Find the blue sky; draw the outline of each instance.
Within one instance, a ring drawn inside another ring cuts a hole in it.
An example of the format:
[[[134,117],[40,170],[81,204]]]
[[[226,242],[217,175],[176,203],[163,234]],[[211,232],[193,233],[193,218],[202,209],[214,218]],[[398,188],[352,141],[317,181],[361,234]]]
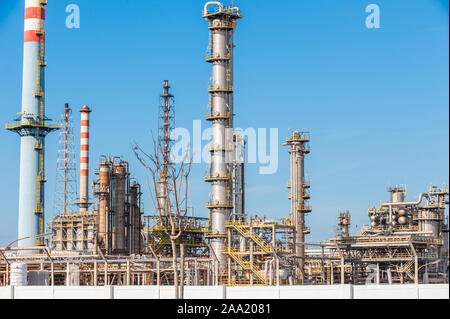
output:
[[[311,180],[311,204],[314,210],[306,219],[312,231],[307,240],[320,241],[332,236],[338,209],[348,209],[352,214],[352,232],[368,222],[367,207],[388,199],[387,186],[407,183],[409,199],[414,199],[432,183],[439,184],[449,181],[449,90],[448,1],[426,0],[348,0],[292,0],[270,1],[243,0],[233,2],[240,6],[244,18],[239,21],[235,37],[235,95],[236,127],[279,128],[279,168],[275,175],[260,175],[256,164],[246,165],[247,212],[276,219],[288,215],[290,206],[285,185],[289,178],[288,153],[282,144],[291,129],[309,129],[311,133],[311,152],[306,161],[306,171]],[[211,126],[204,118],[208,97],[207,89],[211,71],[204,58],[208,42],[207,24],[201,17],[204,1],[124,0],[50,0],[47,9],[47,35],[46,112],[49,117],[59,120],[64,103],[68,102],[74,109],[76,141],[78,141],[79,109],[84,104],[91,106],[91,169],[95,167],[101,154],[122,156],[130,162],[130,169],[146,189],[148,175],[133,156],[129,142],[136,141],[144,148],[151,148],[150,130],[157,130],[158,97],[161,93],[163,80],[168,79],[176,98],[176,126],[192,129],[192,120],[202,120],[203,128]],[[0,114],[3,124],[12,121],[20,110],[23,45],[23,1],[0,0]],[[19,137],[2,129],[0,135],[2,173],[0,180],[0,246],[16,239],[19,171]],[[202,180],[206,164],[195,164],[191,177],[191,204],[199,216],[207,216],[206,203],[211,186]],[[52,216],[58,134],[53,132],[46,141],[46,197],[47,219]],[[381,29],[367,29],[365,7],[372,3],[378,4],[381,11]],[[81,9],[81,29],[67,29],[65,7],[73,2]],[[144,192],[146,214],[152,213],[149,193]]]

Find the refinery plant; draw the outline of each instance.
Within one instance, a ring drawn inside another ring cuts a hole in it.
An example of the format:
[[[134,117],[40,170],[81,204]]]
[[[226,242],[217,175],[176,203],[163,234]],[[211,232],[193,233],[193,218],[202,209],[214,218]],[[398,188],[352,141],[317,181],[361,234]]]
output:
[[[20,180],[17,240],[5,247],[0,247],[0,286],[266,286],[329,285],[343,284],[364,285],[368,283],[385,284],[418,284],[449,283],[449,258],[448,225],[445,214],[449,193],[447,186],[429,186],[420,194],[407,194],[406,184],[388,185],[388,192],[380,205],[367,210],[368,225],[363,227],[357,235],[350,235],[351,213],[341,210],[337,216],[337,236],[320,243],[308,242],[308,234],[315,231],[306,224],[305,216],[314,212],[309,202],[313,188],[305,173],[305,161],[310,155],[310,132],[299,128],[286,138],[283,150],[289,153],[290,172],[286,195],[290,203],[290,214],[278,220],[261,218],[249,213],[245,206],[245,137],[233,132],[234,117],[239,115],[239,107],[234,104],[234,35],[243,16],[238,7],[224,5],[218,1],[206,2],[202,15],[209,32],[209,44],[205,61],[211,65],[211,83],[208,88],[209,102],[205,119],[211,123],[212,139],[209,149],[211,162],[206,167],[204,181],[188,180],[190,165],[171,163],[170,155],[175,112],[174,97],[169,80],[161,79],[161,87],[152,90],[161,91],[159,108],[154,108],[159,125],[154,152],[144,153],[136,144],[133,148],[136,156],[153,176],[152,185],[156,206],[143,208],[142,195],[148,190],[140,184],[147,176],[134,177],[130,161],[119,156],[104,156],[90,160],[90,131],[95,131],[95,124],[91,128],[90,115],[96,111],[88,105],[73,108],[67,103],[62,110],[61,121],[56,123],[47,119],[45,105],[45,0],[26,0],[22,109],[17,120],[5,126],[7,130],[17,133],[20,138]],[[46,225],[44,217],[49,208],[44,207],[46,174],[44,158],[46,135],[59,130],[56,194],[57,214]],[[211,195],[205,194],[205,204],[209,212],[208,219],[187,213],[188,191],[184,189],[197,183],[209,183]],[[73,145],[76,134],[71,121],[76,114],[81,119],[79,157]],[[90,172],[97,178],[89,182]],[[203,110],[192,111],[203,115]]]

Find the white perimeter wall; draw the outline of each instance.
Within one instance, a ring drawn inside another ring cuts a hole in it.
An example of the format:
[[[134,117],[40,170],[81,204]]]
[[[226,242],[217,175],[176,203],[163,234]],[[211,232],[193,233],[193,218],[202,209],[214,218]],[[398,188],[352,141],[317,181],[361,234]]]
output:
[[[368,285],[364,286],[342,285],[304,286],[264,286],[242,287],[207,286],[185,286],[185,299],[449,299],[449,284],[434,284],[432,285]],[[55,287],[47,286],[28,286],[24,287],[0,287],[0,299],[174,299],[174,286],[108,286],[88,287],[84,286],[72,287],[59,286]]]

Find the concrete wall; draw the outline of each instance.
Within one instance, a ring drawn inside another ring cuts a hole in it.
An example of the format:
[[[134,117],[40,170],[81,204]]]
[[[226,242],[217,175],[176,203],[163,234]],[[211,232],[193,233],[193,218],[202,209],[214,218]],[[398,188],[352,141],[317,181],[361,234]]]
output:
[[[353,294],[352,285],[324,285],[322,286],[288,286],[280,287],[280,299],[353,299]]]
[[[435,284],[433,285],[377,285],[355,286],[351,285],[313,286],[284,286],[278,287],[272,286],[234,287],[212,286],[185,286],[185,299],[449,299],[449,284]],[[174,286],[106,286],[90,287],[82,286],[76,287],[54,286],[29,286],[25,287],[0,287],[0,299],[170,299],[174,298]]]

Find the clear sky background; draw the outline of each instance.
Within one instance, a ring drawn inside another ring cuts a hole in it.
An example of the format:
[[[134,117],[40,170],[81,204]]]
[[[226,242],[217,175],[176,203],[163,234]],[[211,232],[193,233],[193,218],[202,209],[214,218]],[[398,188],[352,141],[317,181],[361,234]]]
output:
[[[388,199],[387,187],[397,184],[408,184],[408,199],[413,200],[431,184],[449,182],[449,30],[448,1],[428,0],[290,0],[270,1],[243,0],[234,2],[240,6],[244,19],[239,21],[235,37],[235,95],[236,127],[279,128],[279,168],[275,175],[259,175],[257,163],[246,166],[246,208],[249,213],[274,218],[288,216],[290,207],[286,186],[289,176],[289,159],[287,149],[281,145],[291,129],[309,129],[311,133],[311,153],[306,160],[306,171],[311,180],[311,203],[313,211],[306,220],[312,231],[306,240],[316,242],[333,236],[338,209],[348,209],[352,214],[352,233],[368,222],[367,207]],[[130,163],[131,172],[143,185],[146,214],[152,214],[147,182],[148,174],[134,157],[129,143],[136,140],[143,148],[151,149],[150,131],[157,129],[158,97],[161,93],[163,80],[168,79],[176,96],[176,126],[192,129],[192,120],[202,120],[203,128],[211,126],[204,118],[208,97],[207,88],[211,74],[211,65],[204,61],[208,40],[207,24],[201,17],[205,1],[157,0],[49,0],[46,15],[47,40],[46,113],[51,118],[59,121],[64,103],[68,102],[74,110],[75,137],[77,151],[79,136],[79,110],[84,103],[91,107],[91,181],[100,155],[121,156]],[[21,109],[24,0],[0,0],[0,117],[2,125],[13,120]],[[0,185],[0,247],[16,239],[19,178],[19,137],[1,128]],[[46,139],[46,220],[53,215],[58,133],[53,133]],[[195,214],[206,217],[210,185],[202,180],[206,164],[195,164],[191,176],[190,205],[195,208]],[[373,2],[381,8],[381,29],[367,29],[365,7]],[[66,6],[73,3],[81,9],[81,29],[65,28]]]

